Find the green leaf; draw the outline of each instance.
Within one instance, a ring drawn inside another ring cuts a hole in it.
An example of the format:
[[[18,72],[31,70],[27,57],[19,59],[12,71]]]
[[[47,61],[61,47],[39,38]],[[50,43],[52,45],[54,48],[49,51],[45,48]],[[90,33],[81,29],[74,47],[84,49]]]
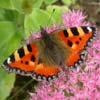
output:
[[[3,61],[12,53],[13,53],[14,50],[17,49],[20,44],[21,39],[21,35],[19,33],[15,33],[15,32],[12,25],[14,24],[10,22],[2,22],[2,25],[0,21],[0,25],[3,26],[1,25],[5,26],[5,31],[3,27],[2,27],[3,29],[1,30],[1,26],[0,29],[0,33],[2,32],[2,36],[4,36],[2,40],[2,46],[0,43],[0,65],[2,65]],[[7,71],[3,70],[4,69],[0,67],[0,100],[5,100],[6,97],[9,96],[10,93],[12,88],[13,88],[14,83],[15,79],[15,75],[13,74],[8,74]],[[8,25],[9,27],[6,26]],[[1,33],[0,36],[1,38]],[[1,39],[0,41],[1,43]]]
[[[0,65],[1,63],[4,59],[3,58],[7,57],[9,53],[11,53],[14,49],[16,46],[16,45],[20,43],[21,37],[22,34],[18,33],[16,33],[16,29],[14,23],[9,21],[1,21],[0,24],[0,34],[1,32],[0,37]]]
[[[5,46],[8,41],[9,41],[16,31],[14,23],[9,21],[0,21],[0,50],[4,44]]]
[[[49,5],[56,2],[58,0],[44,0],[44,2],[48,5]]]
[[[45,27],[48,25],[49,26],[55,22],[53,18],[52,17],[49,23],[48,22],[50,18],[50,16],[51,14],[46,11],[39,9],[34,9],[32,13],[31,14],[26,16],[25,21],[25,32],[28,36],[30,33],[30,31],[34,31],[32,30],[36,31],[40,30],[40,26]]]
[[[24,27],[23,22],[20,22],[24,19],[22,19],[24,17],[21,15],[17,15],[17,14],[12,12],[8,12],[8,15],[12,15],[13,18],[11,19],[11,16],[8,16],[10,17],[7,19],[12,21],[0,21],[0,65],[1,63],[4,59],[3,60],[3,56],[4,58],[8,56],[7,53],[8,55],[11,51],[12,53],[13,47],[14,49],[15,47],[16,42],[20,43],[19,39],[21,39],[23,34],[20,33],[23,33],[23,25]],[[13,46],[9,47],[9,44],[13,45],[11,44],[15,43],[14,46],[14,48]],[[6,13],[5,16],[7,13],[6,11]],[[22,18],[21,17],[22,16]]]
[[[11,0],[12,3],[14,7],[17,11],[22,12],[22,10],[21,5],[23,0]]]
[[[5,19],[5,10],[2,8],[0,8],[0,21],[6,20]]]
[[[0,0],[0,6],[1,8],[10,9],[14,9],[13,5],[12,4],[11,0]]]
[[[7,96],[9,96],[10,93],[12,88],[13,88],[14,83],[15,79],[15,75],[13,74],[9,74],[2,69],[0,67],[0,100],[5,100]]]
[[[33,11],[34,9],[35,8],[39,8],[42,4],[44,0],[35,0],[33,6]]]
[[[50,16],[54,18],[57,25],[58,23],[61,24],[62,23],[62,17],[61,16],[63,13],[68,11],[68,8],[64,6],[60,7],[59,6],[49,6],[47,7],[47,12],[53,15],[52,16]],[[53,11],[54,10],[54,12]],[[53,13],[53,14],[52,13]]]
[[[35,3],[35,0],[12,0],[12,3],[15,9],[21,13],[23,13],[27,14],[32,12],[34,3]],[[38,1],[39,0],[37,0],[37,1]]]
[[[33,5],[34,1],[33,3],[34,0],[23,0],[22,5],[21,3],[21,7],[23,11],[25,14],[30,13],[31,13],[33,9]]]
[[[18,24],[16,23],[16,20],[24,16],[24,14],[22,14],[14,10],[3,9],[3,8],[0,8],[0,21],[11,21],[11,22],[15,22],[15,24]],[[22,20],[22,19],[21,20]],[[24,20],[24,19],[23,19]],[[22,21],[21,22],[22,22]]]
[[[69,5],[75,3],[76,0],[62,0],[63,3],[67,5]]]
[[[67,11],[68,10],[67,7],[52,6],[48,6],[46,10],[45,11],[40,9],[34,9],[32,13],[28,15],[26,15],[25,20],[25,24],[24,25],[25,29],[25,33],[28,35],[30,35],[30,32],[34,30],[35,31],[39,31],[40,30],[40,26],[44,27],[48,27],[54,24],[57,24],[55,25],[63,23],[62,22],[61,14]],[[55,12],[54,10],[55,8]]]

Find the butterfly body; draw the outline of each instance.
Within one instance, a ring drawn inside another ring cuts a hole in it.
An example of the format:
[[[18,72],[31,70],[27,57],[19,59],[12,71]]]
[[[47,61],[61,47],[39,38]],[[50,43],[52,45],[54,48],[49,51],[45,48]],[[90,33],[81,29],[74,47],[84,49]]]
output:
[[[39,41],[39,45],[38,46],[40,51],[39,52],[39,59],[41,60],[46,64],[50,66],[52,65],[59,66],[65,65],[66,55],[68,51],[67,49],[60,40],[59,37],[56,36],[56,34],[50,35],[47,33],[46,32],[43,28],[41,32],[46,33],[44,34],[43,34],[41,39]],[[47,36],[44,36],[45,35]]]
[[[17,50],[4,61],[3,66],[6,70],[10,72],[14,72],[19,74],[32,76],[33,78],[45,80],[49,81],[57,77],[59,77],[58,76],[62,69],[61,66],[68,67],[66,68],[73,66],[73,67],[77,67],[78,64],[79,66],[81,62],[83,62],[85,54],[84,50],[90,41],[91,42],[96,35],[96,29],[93,27],[89,27],[83,26],[81,27],[74,27],[66,29],[60,30],[56,30],[50,33],[49,35],[47,32],[44,28],[41,28],[41,36],[42,37],[35,40],[34,39],[32,43],[25,45],[19,49]]]

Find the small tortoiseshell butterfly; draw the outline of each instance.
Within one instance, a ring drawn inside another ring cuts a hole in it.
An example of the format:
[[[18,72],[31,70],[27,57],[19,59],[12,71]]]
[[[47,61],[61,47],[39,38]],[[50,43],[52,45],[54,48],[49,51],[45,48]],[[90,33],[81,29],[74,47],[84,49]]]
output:
[[[58,76],[62,69],[61,66],[67,67],[77,67],[78,64],[79,66],[81,62],[83,62],[85,54],[84,51],[86,46],[93,40],[96,35],[96,29],[93,27],[82,26],[80,27],[74,27],[62,30],[56,30],[52,32],[50,33],[52,34],[48,34],[44,28],[41,28],[41,38],[35,39],[32,43],[25,45],[17,50],[5,60],[2,66],[9,72],[14,72],[18,74],[31,76],[36,79],[40,79],[49,81],[57,77],[59,77]]]

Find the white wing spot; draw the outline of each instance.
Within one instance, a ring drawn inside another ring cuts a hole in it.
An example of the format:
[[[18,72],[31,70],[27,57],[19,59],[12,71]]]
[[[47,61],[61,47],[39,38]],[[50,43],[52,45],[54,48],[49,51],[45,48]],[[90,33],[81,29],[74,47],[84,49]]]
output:
[[[89,27],[86,28],[90,31],[88,32],[92,32],[92,29]]]
[[[12,63],[11,62],[11,60],[10,62],[11,58],[8,58],[7,61],[8,64]]]

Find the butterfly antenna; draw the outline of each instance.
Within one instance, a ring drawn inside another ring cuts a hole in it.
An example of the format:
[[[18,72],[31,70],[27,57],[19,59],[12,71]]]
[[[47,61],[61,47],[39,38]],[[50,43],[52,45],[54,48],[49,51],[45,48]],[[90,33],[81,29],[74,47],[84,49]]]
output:
[[[47,22],[47,27],[50,22],[53,15],[55,11],[55,9],[53,9],[51,14]]]
[[[51,14],[47,22],[47,26],[46,24],[47,27],[50,22],[53,15],[55,11],[55,9],[53,9]],[[46,30],[40,25],[40,29],[42,33]]]

